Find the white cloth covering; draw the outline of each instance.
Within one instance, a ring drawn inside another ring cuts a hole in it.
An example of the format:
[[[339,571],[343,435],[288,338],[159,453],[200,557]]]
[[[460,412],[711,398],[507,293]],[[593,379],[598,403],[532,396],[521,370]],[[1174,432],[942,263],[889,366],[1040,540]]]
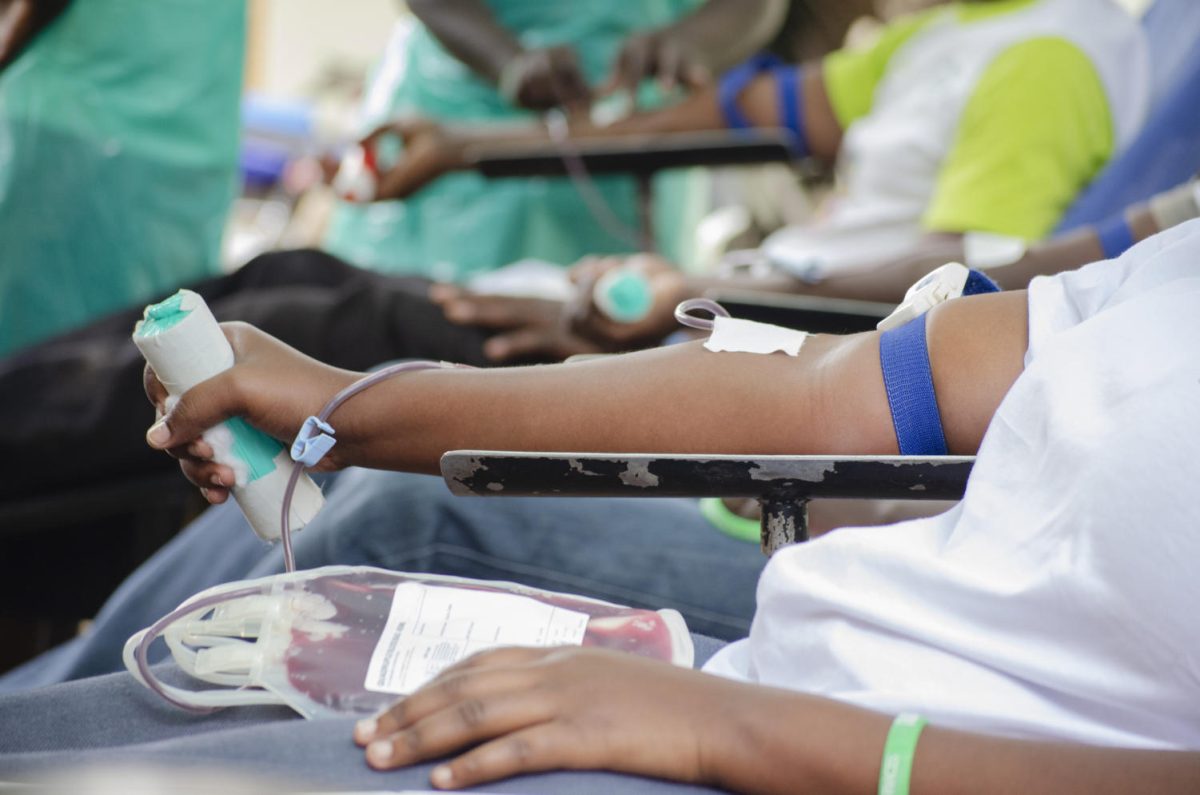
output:
[[[885,527],[845,529],[775,554],[760,580],[757,615],[749,637],[720,652],[706,668],[711,672],[828,696],[885,713],[917,710],[938,724],[976,730],[1136,747],[1200,749],[1200,492],[1196,489],[1200,438],[1200,220],[1145,241],[1119,258],[1032,283],[1028,294],[1030,342],[1024,371],[1005,398],[985,434],[964,501],[940,516]]]

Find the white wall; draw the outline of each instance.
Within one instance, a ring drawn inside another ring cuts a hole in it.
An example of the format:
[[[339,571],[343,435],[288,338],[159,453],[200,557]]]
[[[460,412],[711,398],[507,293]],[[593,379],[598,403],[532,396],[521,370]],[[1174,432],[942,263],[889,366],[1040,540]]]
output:
[[[393,23],[401,12],[401,3],[396,0],[252,0],[250,16],[251,37],[247,72],[248,88],[283,97],[307,97],[320,75],[334,66],[363,73],[382,51]]]

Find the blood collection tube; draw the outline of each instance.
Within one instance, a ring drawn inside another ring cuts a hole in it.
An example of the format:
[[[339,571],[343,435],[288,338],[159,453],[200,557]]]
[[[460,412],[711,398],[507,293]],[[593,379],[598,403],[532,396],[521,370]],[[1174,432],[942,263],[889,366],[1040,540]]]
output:
[[[360,144],[356,144],[349,149],[343,158],[333,181],[334,191],[343,199],[350,202],[361,203],[374,201],[378,190],[378,170],[373,150]]]

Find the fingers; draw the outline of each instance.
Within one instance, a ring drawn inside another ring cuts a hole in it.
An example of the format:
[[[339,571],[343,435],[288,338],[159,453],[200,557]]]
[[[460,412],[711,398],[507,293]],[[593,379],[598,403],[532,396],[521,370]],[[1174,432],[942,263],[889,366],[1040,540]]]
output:
[[[461,291],[456,294],[442,292],[443,299],[439,302],[448,320],[459,325],[472,325],[496,329],[510,329],[543,324],[555,308],[547,302],[507,296],[479,296]]]
[[[589,256],[581,259],[568,270],[568,275],[572,283],[578,285],[587,282],[593,282],[600,276],[608,271],[623,265],[628,259],[623,256]]]
[[[162,385],[154,371],[150,365],[146,364],[143,371],[143,384],[145,393],[150,401],[160,413],[165,412],[165,405],[168,395],[166,388]]]
[[[455,285],[446,283],[435,283],[430,286],[428,296],[431,301],[439,305],[443,305],[449,301],[459,297],[464,294],[463,290]]]
[[[511,667],[537,661],[549,653],[549,649],[525,647],[505,647],[479,653],[443,670],[440,674],[422,688],[372,718],[361,721],[355,726],[354,739],[361,745],[396,732],[408,725],[465,697],[480,697],[513,686],[523,687],[528,684],[528,676],[518,677],[513,675]],[[480,676],[490,672],[500,672],[500,676]]]
[[[620,54],[615,72],[610,84],[613,91],[622,90],[628,91],[630,95],[636,97],[637,88],[651,66],[652,43],[647,40],[639,39],[630,43]]]
[[[569,51],[569,57],[565,60],[551,69],[549,77],[557,101],[552,104],[560,104],[569,109],[577,111],[588,106],[591,101],[591,91],[579,68],[573,51]]]
[[[531,688],[529,673],[516,669],[503,669],[475,675],[470,681],[480,680],[484,685],[461,688],[449,701],[439,703],[436,708],[423,710],[419,718],[412,716],[416,701],[411,697],[403,703],[405,708],[400,715],[401,724],[394,723],[396,712],[390,712],[377,719],[374,731],[356,728],[355,739],[361,744],[365,743],[365,754],[368,764],[379,769],[388,769],[444,756],[466,746],[506,734],[549,719],[553,713],[552,702],[543,691]],[[438,697],[440,688],[433,688],[427,695]],[[466,679],[467,675],[460,675],[457,679]]]
[[[396,124],[392,122],[387,122],[376,127],[359,141],[360,146],[367,148],[372,147],[383,136],[394,131],[399,132],[396,128]]]
[[[181,462],[181,468],[188,479],[200,488],[202,496],[211,504],[220,504],[226,501],[229,493],[228,488],[235,483],[235,474],[231,468],[213,463],[214,450],[208,442],[200,438],[176,446],[166,447],[171,441],[170,430],[164,421],[168,393],[150,366],[146,365],[143,375],[144,386],[147,396],[156,407],[156,421],[147,432],[147,441],[150,446],[163,449]]]
[[[604,85],[601,93],[610,94],[619,90],[626,90],[636,99],[638,85],[645,79],[658,78],[662,91],[669,92],[680,86],[690,89],[698,88],[709,84],[712,80],[708,70],[696,57],[694,50],[676,36],[661,32],[632,37],[625,45],[617,58],[611,75]]]
[[[432,784],[441,789],[460,789],[517,775],[561,769],[581,769],[589,766],[587,761],[590,751],[585,745],[576,742],[563,720],[537,724],[488,742],[448,762],[434,768],[430,777]]]
[[[685,53],[678,43],[670,39],[662,41],[657,57],[657,70],[660,86],[664,92],[671,92],[681,81],[683,67],[685,60]]]
[[[361,140],[360,144],[372,157],[378,180],[375,200],[394,200],[407,198],[447,172],[459,165],[459,149],[452,136],[436,123],[425,119],[411,118],[394,120],[377,128]]]
[[[443,670],[430,684],[438,683],[443,679],[471,669],[497,667],[516,665],[537,661],[552,653],[552,649],[532,647],[508,646],[489,650],[477,653]]]
[[[180,467],[186,478],[201,489],[210,493],[205,496],[219,496],[236,484],[236,474],[230,467],[211,460],[185,458],[180,460]]]
[[[520,106],[533,110],[546,110],[559,106],[574,110],[587,106],[591,100],[591,90],[580,68],[576,54],[573,49],[563,46],[527,52],[520,56],[519,68],[521,73],[514,98]]]
[[[412,195],[422,183],[419,179],[415,178],[413,172],[402,163],[380,175],[375,196],[375,201],[388,200],[403,200]]]
[[[564,347],[560,338],[562,333],[543,328],[526,328],[513,332],[497,335],[490,338],[483,344],[483,353],[491,361],[498,363],[510,362],[514,360],[544,357],[560,358],[559,353]]]
[[[227,501],[229,494],[228,489],[205,488],[200,488],[199,490],[203,498],[207,502],[211,505],[220,505]]]
[[[188,445],[198,438],[204,431],[235,415],[240,407],[235,380],[228,377],[229,370],[201,383],[184,393],[173,407],[147,431],[146,438],[148,444],[155,449],[170,450]]]
[[[690,90],[696,90],[713,84],[713,77],[709,68],[702,64],[694,61],[687,61],[681,69],[681,79],[685,87]]]
[[[519,664],[539,661],[552,649],[502,649],[480,655],[440,675],[435,681],[374,719],[360,722],[355,730],[355,741],[366,746],[365,756],[369,765],[377,769],[389,769],[441,757],[469,745],[501,738],[448,765],[441,765],[432,780],[440,787],[459,786],[531,770],[543,770],[563,764],[561,754],[553,753],[553,733],[529,735],[530,729],[553,721],[561,706],[555,693],[543,687],[545,674],[536,667]]]
[[[194,441],[187,445],[187,452],[189,456],[203,460],[211,460],[214,456],[214,450],[208,442],[202,438]]]
[[[378,144],[379,140],[388,135],[396,135],[406,143],[416,134],[438,128],[436,122],[420,118],[393,119],[378,126],[360,140],[359,144],[365,148],[371,148]]]

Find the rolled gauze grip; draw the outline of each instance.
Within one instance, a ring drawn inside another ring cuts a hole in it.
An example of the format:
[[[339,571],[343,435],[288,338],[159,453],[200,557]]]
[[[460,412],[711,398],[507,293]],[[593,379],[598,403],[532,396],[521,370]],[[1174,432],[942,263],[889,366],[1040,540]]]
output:
[[[133,340],[172,398],[176,399],[190,388],[234,366],[235,358],[232,349],[204,300],[191,290],[181,290],[164,301],[146,308],[143,319],[134,327]],[[281,506],[293,463],[282,444],[238,418],[233,418],[203,433],[203,438],[214,448],[216,461],[233,469],[237,477],[232,493],[255,533],[265,540],[278,540],[281,532]],[[297,483],[290,510],[290,527],[298,530],[312,520],[324,503],[322,492],[306,474]]]

